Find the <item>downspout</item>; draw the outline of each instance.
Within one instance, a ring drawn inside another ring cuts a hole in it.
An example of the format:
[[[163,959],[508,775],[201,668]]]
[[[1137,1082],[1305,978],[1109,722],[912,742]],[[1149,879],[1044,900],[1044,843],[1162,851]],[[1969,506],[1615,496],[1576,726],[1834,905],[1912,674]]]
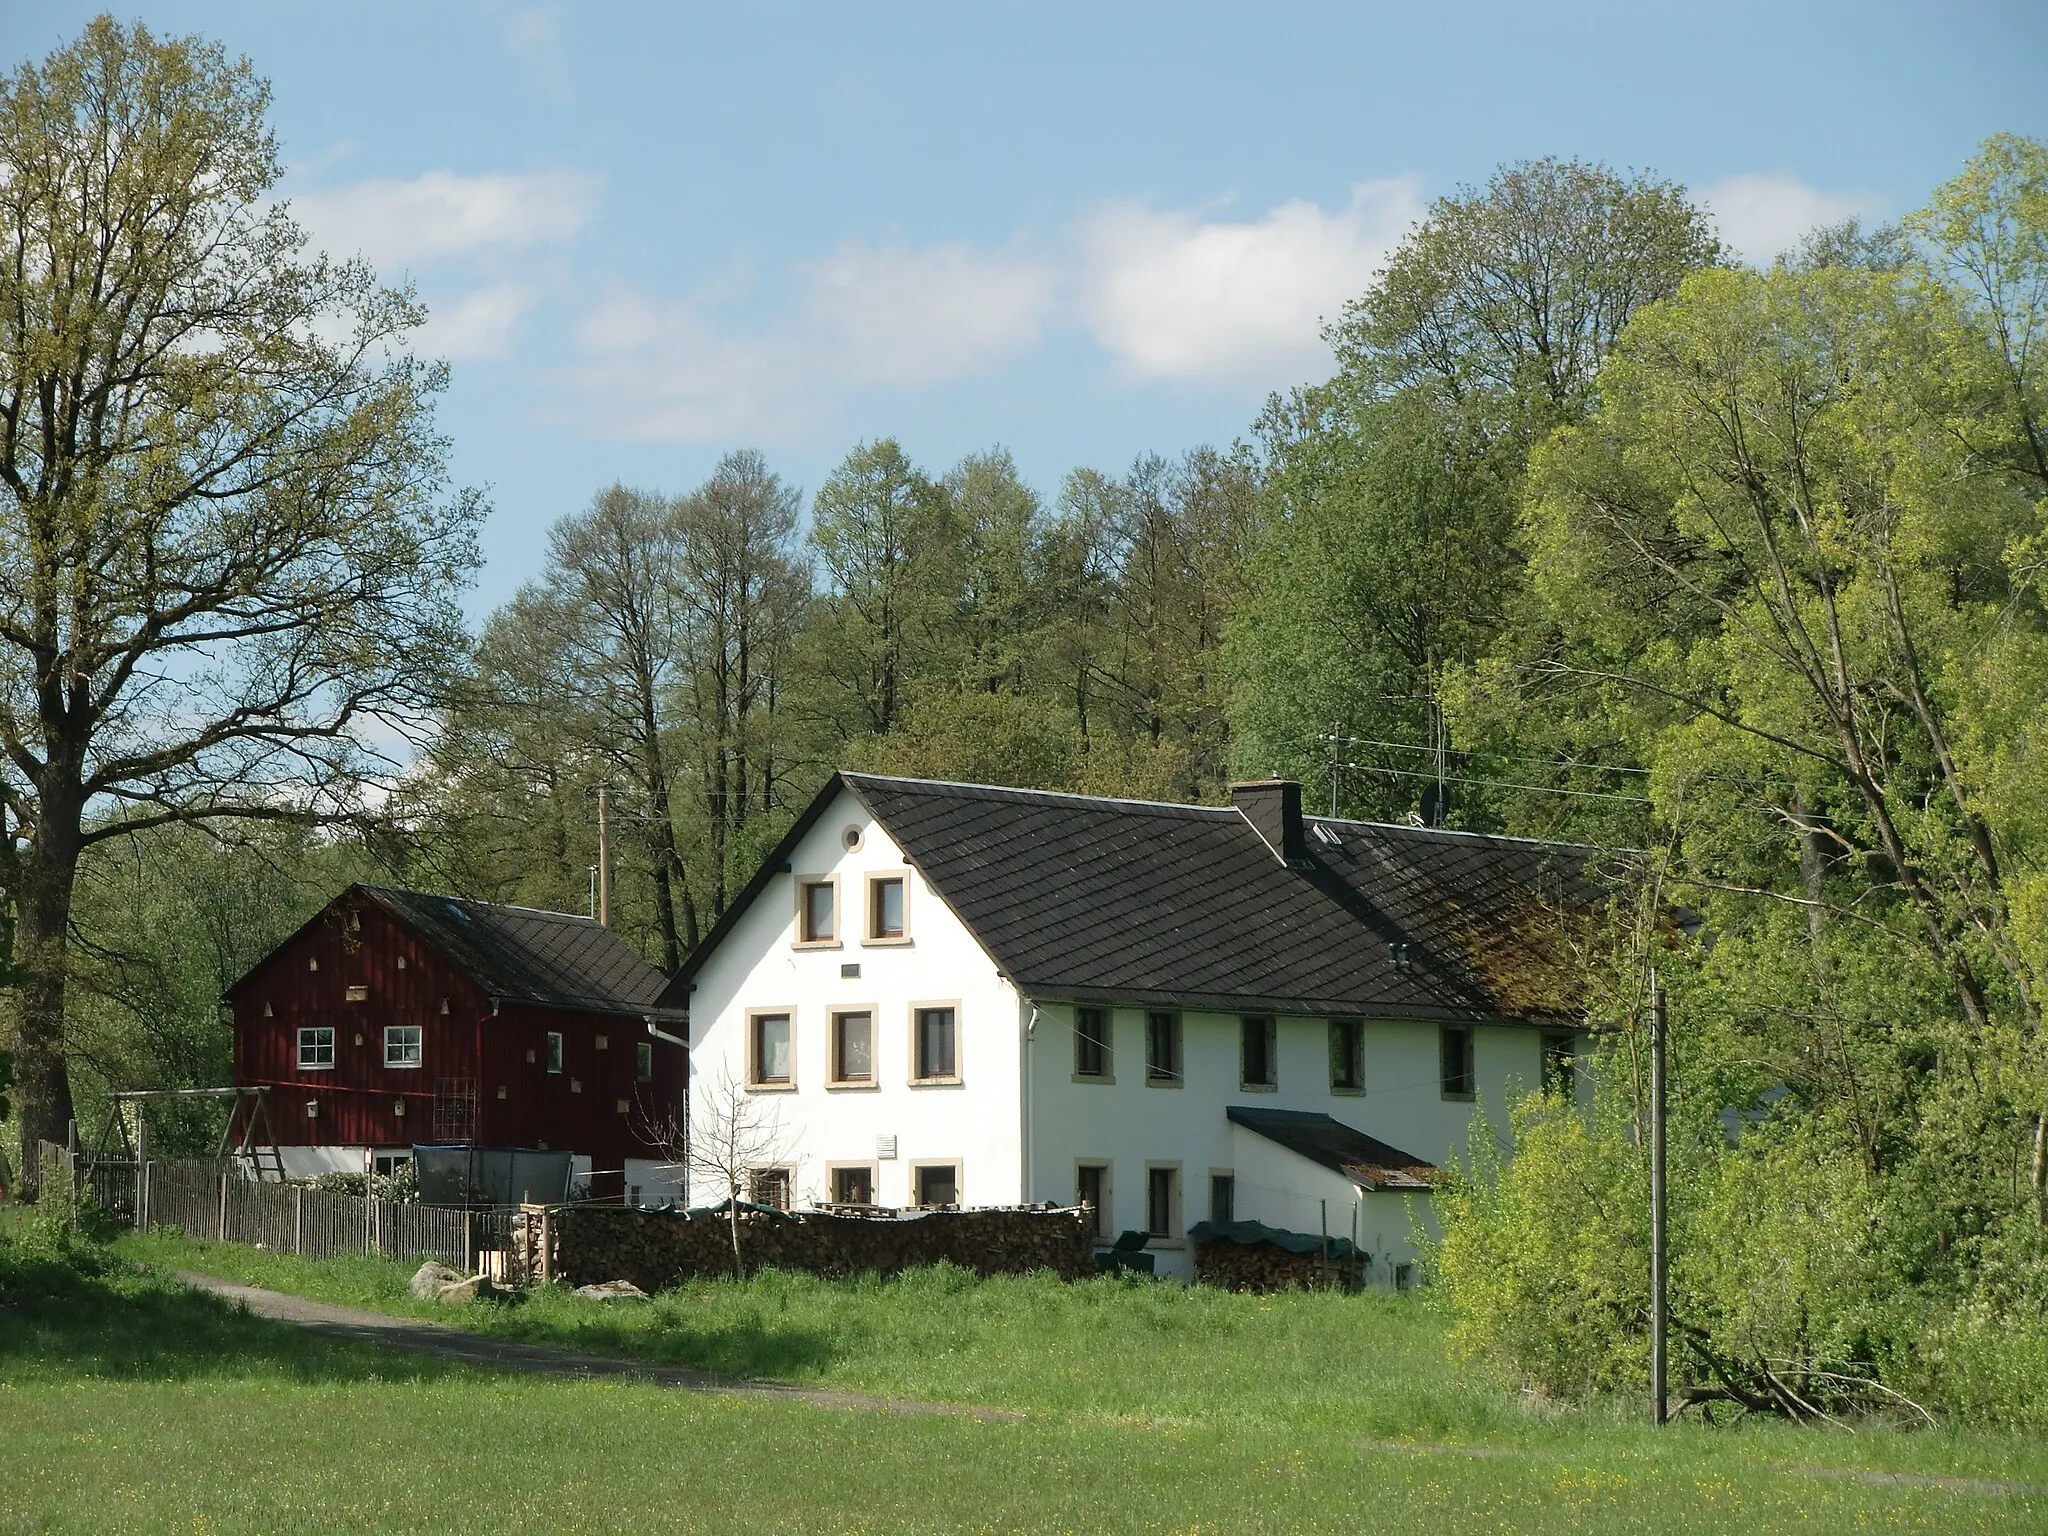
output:
[[[1029,1016],[1024,1025],[1022,1050],[1020,1054],[1022,1077],[1022,1111],[1020,1132],[1021,1186],[1022,1203],[1028,1205],[1034,1202],[1032,1150],[1033,1120],[1033,1060],[1032,1051],[1039,1014],[1037,1003],[1024,999],[1030,1006]]]

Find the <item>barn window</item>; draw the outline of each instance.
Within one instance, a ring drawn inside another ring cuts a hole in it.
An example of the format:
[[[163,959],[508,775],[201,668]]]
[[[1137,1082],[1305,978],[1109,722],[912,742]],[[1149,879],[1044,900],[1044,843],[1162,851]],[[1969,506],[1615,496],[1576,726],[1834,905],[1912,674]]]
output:
[[[1471,1101],[1475,1096],[1475,1082],[1473,1032],[1469,1027],[1443,1026],[1440,1031],[1441,1085],[1442,1097],[1448,1100]]]
[[[331,1070],[335,1064],[335,1030],[330,1026],[301,1027],[297,1032],[297,1062],[300,1070]]]
[[[1270,1016],[1242,1016],[1240,1022],[1240,1084],[1246,1088],[1272,1088],[1277,1086],[1275,1054],[1275,1020]]]
[[[788,1087],[793,1085],[792,1039],[791,1016],[787,1013],[761,1013],[752,1016],[750,1028],[749,1061],[749,1081],[753,1086]]]
[[[957,1014],[954,1006],[918,1007],[913,1011],[915,1076],[919,1082],[953,1081],[958,1079]]]
[[[651,1082],[653,1078],[653,1054],[651,1042],[638,1042],[636,1046],[636,1080],[640,1082]]]
[[[601,1033],[594,1036],[594,1048],[601,1051],[608,1049],[608,1035]]]
[[[546,1037],[546,1072],[559,1075],[564,1069],[564,1036],[558,1032],[549,1032]]]
[[[367,1002],[369,988],[364,984],[348,985],[345,989],[345,1001],[352,1003]]]
[[[423,1028],[417,1025],[392,1025],[384,1029],[384,1063],[387,1068],[419,1068],[423,1063]]]

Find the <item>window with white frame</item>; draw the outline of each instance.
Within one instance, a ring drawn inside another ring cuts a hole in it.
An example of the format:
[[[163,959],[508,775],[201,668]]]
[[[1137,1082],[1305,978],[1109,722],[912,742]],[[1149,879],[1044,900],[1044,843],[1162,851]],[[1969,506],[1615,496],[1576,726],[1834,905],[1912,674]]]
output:
[[[420,1068],[423,1058],[423,1028],[416,1025],[391,1025],[384,1028],[384,1063],[387,1068]]]
[[[331,1070],[335,1064],[335,1029],[330,1026],[300,1027],[297,1031],[297,1065],[300,1070]]]
[[[653,1048],[650,1042],[643,1041],[636,1043],[635,1073],[637,1082],[646,1083],[653,1081]]]
[[[546,1036],[546,1071],[551,1074],[561,1074],[564,1070],[564,1035],[559,1032],[548,1032]]]
[[[1178,1086],[1182,1080],[1181,1059],[1181,1018],[1176,1012],[1152,1012],[1147,1014],[1146,1043],[1146,1076],[1149,1084]]]

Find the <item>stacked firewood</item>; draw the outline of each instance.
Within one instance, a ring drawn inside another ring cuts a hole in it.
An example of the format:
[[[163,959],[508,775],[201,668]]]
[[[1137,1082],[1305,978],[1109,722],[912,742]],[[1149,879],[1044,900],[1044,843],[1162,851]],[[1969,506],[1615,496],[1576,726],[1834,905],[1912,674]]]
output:
[[[1298,1253],[1273,1243],[1240,1243],[1222,1239],[1196,1244],[1194,1252],[1194,1275],[1197,1282],[1237,1291],[1257,1292],[1332,1287],[1356,1288],[1358,1266],[1352,1261],[1324,1259],[1313,1250]]]
[[[945,1261],[988,1275],[1026,1273],[1044,1269],[1074,1280],[1092,1272],[1090,1233],[1084,1213],[1072,1209],[1012,1208],[917,1213],[805,1211],[793,1214],[743,1210],[739,1218],[740,1265],[749,1273],[764,1266],[800,1270],[827,1276],[882,1275]],[[657,1212],[596,1205],[557,1207],[548,1212],[552,1277],[576,1286],[622,1278],[650,1291],[690,1278],[730,1275],[735,1269],[732,1226],[726,1214]],[[515,1228],[516,1271],[529,1278],[538,1277],[537,1211]]]

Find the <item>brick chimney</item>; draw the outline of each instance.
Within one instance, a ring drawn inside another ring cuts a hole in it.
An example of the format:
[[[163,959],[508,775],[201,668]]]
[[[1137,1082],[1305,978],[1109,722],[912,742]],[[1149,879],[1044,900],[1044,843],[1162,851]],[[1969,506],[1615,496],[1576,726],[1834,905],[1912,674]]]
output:
[[[1232,803],[1241,816],[1253,827],[1283,863],[1295,864],[1307,858],[1301,809],[1300,786],[1296,781],[1273,779],[1235,784],[1231,790]]]

